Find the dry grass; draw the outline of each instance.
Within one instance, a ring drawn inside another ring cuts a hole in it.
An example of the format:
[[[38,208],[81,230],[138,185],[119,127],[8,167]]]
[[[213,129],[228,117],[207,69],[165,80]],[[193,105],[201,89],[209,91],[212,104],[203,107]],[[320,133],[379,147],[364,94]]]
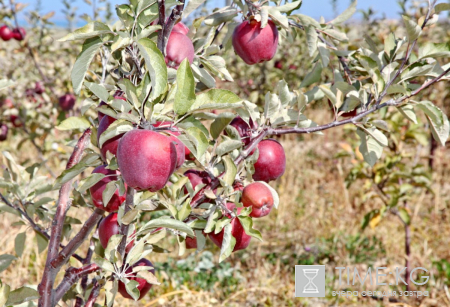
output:
[[[280,195],[280,207],[268,217],[257,221],[256,228],[262,231],[265,241],[260,243],[254,240],[246,251],[232,255],[227,261],[236,272],[232,274],[239,280],[235,290],[222,287],[217,283],[211,291],[200,290],[193,282],[177,286],[171,276],[163,271],[159,271],[159,279],[165,282],[162,286],[153,288],[151,295],[136,303],[117,298],[118,306],[333,306],[402,306],[366,298],[340,300],[330,296],[325,299],[304,299],[294,298],[294,266],[306,254],[305,247],[311,248],[311,255],[316,250],[327,250],[333,254],[321,260],[329,263],[327,276],[331,276],[334,266],[356,266],[352,257],[344,245],[350,236],[360,234],[364,237],[375,237],[380,240],[386,252],[376,251],[374,266],[385,266],[392,268],[404,265],[404,232],[402,226],[395,217],[387,217],[374,229],[367,228],[362,234],[360,224],[363,216],[370,210],[381,205],[376,201],[362,203],[360,193],[363,182],[357,182],[349,191],[345,187],[344,180],[354,158],[338,159],[332,157],[337,148],[348,148],[349,144],[343,142],[344,130],[340,128],[325,132],[325,136],[306,136],[301,140],[296,136],[289,136],[282,140],[288,160],[286,173],[280,180],[274,183]],[[450,170],[447,162],[450,158],[450,150],[438,149],[433,180],[434,194],[422,194],[410,204],[413,217],[412,228],[412,267],[432,268],[432,260],[450,259],[450,226],[447,211],[450,200],[450,185],[447,180]],[[16,234],[26,231],[28,237],[26,247],[22,257],[14,262],[12,266],[1,274],[1,280],[15,288],[25,284],[37,284],[44,266],[45,253],[38,254],[32,230],[23,226],[12,226],[17,219],[3,213],[0,217],[0,228],[5,234],[0,238],[1,254],[6,253],[14,254],[14,239]],[[450,306],[450,300],[443,288],[441,279],[429,282],[430,296],[424,300],[406,299],[404,306]],[[179,259],[176,248],[169,254],[152,255],[151,261],[164,262],[169,258]],[[206,248],[213,251],[217,264],[218,250],[210,244]],[[338,290],[337,284],[328,284],[328,289]],[[76,215],[73,208],[68,214]],[[365,264],[356,264],[361,269]],[[197,273],[191,272],[194,280]],[[381,287],[376,290],[388,290]],[[87,209],[82,213],[88,215]]]

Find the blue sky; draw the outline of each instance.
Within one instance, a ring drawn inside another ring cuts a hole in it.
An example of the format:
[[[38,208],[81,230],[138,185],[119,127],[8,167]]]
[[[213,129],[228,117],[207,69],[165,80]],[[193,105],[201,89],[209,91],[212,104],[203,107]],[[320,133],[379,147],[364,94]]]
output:
[[[384,14],[389,18],[395,18],[398,16],[399,8],[395,0],[358,0],[358,9],[367,9],[370,7],[376,11],[380,17]],[[328,20],[334,17],[334,12],[329,0],[303,0],[303,3],[300,12],[318,19],[320,16],[324,16]],[[52,21],[60,25],[65,22],[64,14],[61,12],[64,7],[61,0],[41,0],[42,13],[47,13],[51,11],[55,11],[55,15],[52,19]],[[83,1],[81,0],[72,0],[71,2],[74,7],[77,7],[77,13],[80,15],[85,13],[92,14],[92,8]],[[337,0],[337,11],[342,12],[349,4],[351,0]],[[223,6],[225,0],[208,0],[209,4],[208,7]],[[23,2],[28,3],[30,8],[34,8],[36,6],[37,0],[21,0],[18,2]],[[126,3],[128,0],[109,0],[112,5]],[[357,13],[357,17],[362,15]]]

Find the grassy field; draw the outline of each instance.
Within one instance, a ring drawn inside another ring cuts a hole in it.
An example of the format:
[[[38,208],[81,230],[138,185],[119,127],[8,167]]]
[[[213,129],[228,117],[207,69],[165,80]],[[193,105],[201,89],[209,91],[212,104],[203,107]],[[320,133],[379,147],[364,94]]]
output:
[[[157,274],[162,284],[153,288],[148,296],[136,303],[116,298],[118,306],[349,306],[450,306],[450,297],[447,287],[450,281],[450,267],[445,270],[445,259],[450,259],[449,244],[450,224],[447,210],[450,202],[450,185],[446,179],[450,176],[450,150],[442,148],[437,149],[435,167],[433,175],[433,193],[423,193],[410,204],[412,220],[412,267],[424,267],[433,271],[434,278],[426,285],[418,289],[430,291],[430,296],[419,299],[400,299],[399,303],[367,298],[337,299],[330,291],[347,289],[338,287],[334,267],[341,266],[363,269],[367,267],[386,266],[391,271],[404,266],[404,229],[398,218],[392,215],[387,217],[376,227],[361,231],[361,220],[367,212],[382,205],[380,201],[363,201],[362,189],[366,182],[360,181],[346,189],[345,178],[353,163],[357,163],[359,157],[352,154],[352,133],[347,133],[345,128],[326,131],[324,136],[308,135],[304,137],[290,136],[282,139],[287,158],[287,167],[285,175],[274,183],[280,195],[280,207],[269,216],[258,220],[255,227],[263,233],[264,242],[253,241],[247,250],[235,253],[223,263],[218,264],[218,249],[209,242],[203,252],[191,252],[179,258],[174,237],[164,243],[164,247],[172,251],[168,254],[152,254],[150,258],[157,265]],[[0,239],[1,253],[14,254],[14,238],[16,234],[26,231],[28,243],[22,257],[14,262],[12,266],[1,274],[1,279],[13,288],[26,284],[38,284],[45,264],[45,252],[39,254],[33,232],[30,228],[15,225],[16,219],[4,213],[0,217],[0,228],[4,232]],[[323,299],[306,299],[294,298],[294,267],[298,264],[327,264],[327,297]],[[70,209],[69,216],[84,214],[88,217],[89,209]],[[313,117],[327,119],[328,113],[316,111]],[[365,289],[356,284],[351,290],[374,290],[367,283]],[[339,158],[330,152],[348,153],[346,158]],[[402,290],[402,288],[377,287],[377,290]],[[428,149],[422,148],[421,156],[426,157]],[[436,262],[444,264],[440,271]]]

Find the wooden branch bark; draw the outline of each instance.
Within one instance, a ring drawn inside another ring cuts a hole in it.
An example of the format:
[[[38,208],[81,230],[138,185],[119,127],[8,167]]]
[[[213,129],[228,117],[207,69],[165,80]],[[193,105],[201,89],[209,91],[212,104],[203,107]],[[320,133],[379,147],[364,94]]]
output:
[[[50,239],[48,247],[48,251],[46,263],[42,279],[38,287],[38,289],[40,296],[38,304],[39,307],[51,307],[55,306],[54,292],[53,287],[56,275],[60,269],[55,269],[52,265],[52,261],[58,254],[64,222],[67,210],[70,204],[69,201],[69,197],[72,187],[72,180],[70,180],[64,184],[63,184],[59,192],[59,199],[55,215],[52,222]],[[89,127],[83,134],[78,141],[67,164],[66,169],[68,169],[75,165],[80,161],[85,148],[89,144],[91,131]]]
[[[126,245],[128,230],[129,226],[124,224],[122,224],[120,228],[120,232],[123,236],[123,237],[118,247],[118,251],[122,258],[123,258],[125,253]],[[126,195],[126,199],[124,211],[124,215],[131,210],[131,209],[134,205],[134,197],[135,191],[133,188],[129,187],[127,189]]]

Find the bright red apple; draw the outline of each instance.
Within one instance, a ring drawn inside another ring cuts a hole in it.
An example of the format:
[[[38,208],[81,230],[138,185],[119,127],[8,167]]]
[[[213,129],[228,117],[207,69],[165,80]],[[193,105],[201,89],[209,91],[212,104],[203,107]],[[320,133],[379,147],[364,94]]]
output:
[[[12,32],[13,32],[13,38],[18,41],[22,41],[25,37],[26,36],[26,32],[24,28],[20,27],[18,28],[14,28]]]
[[[175,169],[177,161],[177,153],[175,144],[170,138],[154,131],[137,129],[127,132],[120,140],[117,152],[117,161],[124,180],[129,186],[139,190],[147,190],[155,192],[163,188],[171,175]]]
[[[192,64],[194,57],[195,52],[193,44],[191,40],[185,35],[181,33],[177,32],[172,32],[169,37],[166,48],[166,54],[165,61],[168,67],[172,68],[177,69],[183,60],[187,58],[190,63]]]
[[[175,24],[172,30],[173,32],[177,32],[181,33],[185,35],[187,35],[189,31],[189,29],[184,23],[180,22],[176,23],[178,24]]]
[[[250,184],[245,187],[242,193],[241,201],[244,207],[252,207],[252,211],[250,216],[257,218],[265,216],[269,214],[274,204],[274,200],[271,192],[269,188],[264,184],[259,182],[255,182]]]
[[[103,192],[109,182],[117,180],[120,172],[116,170],[111,170],[106,168],[106,165],[102,165],[95,168],[92,173],[100,173],[106,175],[105,177],[90,188],[90,191],[94,206],[108,212],[114,212],[118,210],[121,204],[125,201],[126,197],[125,193],[122,195],[119,194],[118,188],[114,193],[111,199],[105,207],[103,201]]]
[[[59,98],[59,106],[60,106],[62,110],[67,111],[71,110],[74,107],[76,100],[75,96],[71,94],[65,94]]]
[[[10,28],[6,25],[4,25],[0,27],[0,38],[4,41],[8,41],[12,38],[14,37],[13,33]]]
[[[182,166],[185,161],[186,151],[186,146],[176,137],[182,134],[178,131],[173,131],[168,129],[163,131],[169,134],[170,134],[170,138],[175,144],[177,152],[177,160],[176,169],[177,169]],[[155,127],[165,127],[170,128],[172,123],[170,122],[164,121],[166,122],[158,122],[153,125]]]
[[[263,181],[268,182],[276,179],[283,175],[285,171],[286,163],[286,159],[284,150],[281,144],[277,141],[273,139],[267,139],[262,141],[258,144],[259,156],[257,161],[254,165],[255,171],[252,178],[256,181]]]
[[[242,225],[237,217],[234,217],[231,222],[232,230],[231,232],[233,237],[236,239],[236,243],[233,252],[244,249],[249,245],[251,238],[252,237],[246,234]],[[214,244],[220,248],[222,246],[224,231],[222,228],[222,231],[217,234],[214,234],[214,231],[208,234],[209,237]],[[227,203],[227,208],[232,211],[235,207],[234,203]],[[237,214],[241,213],[242,208],[237,208]],[[224,218],[231,218],[227,214]]]
[[[278,31],[274,23],[270,19],[264,28],[261,28],[261,23],[254,19],[250,21],[246,20],[236,27],[233,33],[232,41],[235,52],[243,59],[245,63],[251,65],[271,60],[276,53],[278,45]]]
[[[7,139],[8,131],[8,126],[6,124],[2,123],[0,123],[0,141],[5,141]]]
[[[148,267],[153,267],[148,271],[154,274],[155,272],[153,264],[149,260],[142,258],[126,270],[127,279],[135,281],[139,283],[137,288],[140,292],[140,296],[139,296],[138,300],[140,300],[146,295],[153,285],[149,283],[143,278],[136,277],[137,273],[133,273],[133,268],[141,266]],[[131,295],[129,295],[123,282],[119,281],[118,286],[118,292],[125,298],[132,299]]]
[[[120,227],[117,218],[118,214],[116,213],[112,213],[107,216],[108,217],[103,218],[101,222],[99,223],[98,228],[99,239],[101,244],[103,248],[106,248],[108,244],[109,240],[113,235],[117,235],[120,231]],[[134,239],[129,243],[127,244],[126,249],[127,254],[131,249],[133,247],[134,243]]]

